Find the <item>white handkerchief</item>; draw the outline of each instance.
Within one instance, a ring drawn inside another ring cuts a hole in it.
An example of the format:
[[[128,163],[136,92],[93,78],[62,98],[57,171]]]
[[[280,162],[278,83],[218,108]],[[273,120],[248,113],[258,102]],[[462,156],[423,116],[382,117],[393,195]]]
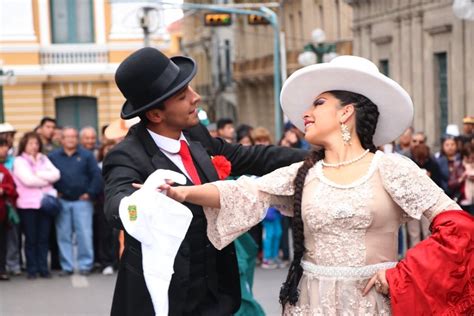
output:
[[[142,243],[142,255],[143,271],[146,285],[151,297],[156,315],[168,316],[168,290],[172,275],[174,273],[173,266],[177,252],[186,234],[192,219],[192,212],[182,204],[157,191],[156,188],[162,184],[168,179],[180,184],[186,184],[186,179],[184,175],[172,171],[159,169],[149,176],[142,187],[131,195],[122,199],[119,208],[119,214],[126,232]]]

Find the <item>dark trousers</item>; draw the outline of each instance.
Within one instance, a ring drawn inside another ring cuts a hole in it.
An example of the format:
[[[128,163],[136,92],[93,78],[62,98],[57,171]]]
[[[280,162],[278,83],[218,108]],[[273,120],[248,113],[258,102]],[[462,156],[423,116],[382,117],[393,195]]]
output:
[[[113,266],[115,262],[114,232],[112,227],[110,226],[105,217],[104,210],[100,209],[96,217],[96,223],[98,227],[97,232],[97,242],[98,248],[97,255],[99,263],[102,265],[102,269],[108,266]]]
[[[282,235],[281,239],[280,248],[282,251],[283,255],[282,259],[285,260],[289,260],[290,256],[289,251],[289,231],[291,223],[291,221],[290,217],[284,216],[282,216],[282,222],[281,220],[282,230]]]
[[[4,223],[0,222],[0,274],[1,274],[5,273],[6,269],[6,265],[7,245],[7,229],[8,229],[6,221]]]
[[[36,209],[18,209],[21,221],[21,223],[25,236],[25,250],[27,271],[29,275],[35,275],[36,273],[45,274],[49,272],[48,268],[47,257],[49,245],[49,238],[52,221],[51,217],[42,213]]]
[[[463,209],[469,213],[474,216],[474,204],[470,204],[472,205],[468,205],[462,206]]]
[[[115,258],[114,237],[113,228],[109,224],[106,219],[105,214],[103,208],[103,203],[96,202],[94,206],[95,210],[93,220],[94,244],[94,248],[96,261],[100,264],[102,268],[109,266],[113,266],[115,262]]]
[[[61,268],[59,256],[59,250],[56,232],[56,229],[50,229],[49,240],[49,248],[51,255],[51,269],[54,270],[61,270]],[[55,218],[51,218],[51,222],[54,223]]]
[[[253,227],[249,230],[249,232],[251,236],[257,245],[259,251],[262,251],[263,247],[263,227],[262,223],[259,223]]]

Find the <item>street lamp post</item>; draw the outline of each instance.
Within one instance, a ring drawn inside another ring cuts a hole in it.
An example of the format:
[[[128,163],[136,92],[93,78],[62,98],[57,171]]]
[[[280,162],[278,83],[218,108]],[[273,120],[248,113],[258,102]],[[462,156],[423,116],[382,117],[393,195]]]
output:
[[[139,18],[139,22],[140,26],[143,30],[144,36],[144,46],[149,48],[150,44],[150,34],[153,32],[149,29],[151,28],[150,13],[152,11],[156,11],[156,8],[151,6],[146,6],[141,8],[142,14]]]
[[[336,45],[331,43],[325,43],[326,38],[324,30],[318,28],[313,31],[311,35],[312,39],[312,43],[308,43],[308,44],[304,46],[304,52],[298,56],[298,61],[301,65],[306,66],[316,63],[326,62],[332,59],[337,56],[336,51]]]

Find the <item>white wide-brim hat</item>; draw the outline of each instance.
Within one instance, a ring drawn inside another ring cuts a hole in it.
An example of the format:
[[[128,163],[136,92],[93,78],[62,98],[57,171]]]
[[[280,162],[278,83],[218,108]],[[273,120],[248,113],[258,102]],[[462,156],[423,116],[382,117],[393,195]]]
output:
[[[285,82],[281,92],[280,99],[283,111],[294,125],[299,129],[304,132],[303,114],[313,103],[316,97],[322,93],[337,90],[349,91],[360,94],[368,98],[377,106],[380,114],[373,139],[374,146],[379,146],[390,143],[400,136],[412,123],[414,110],[412,101],[408,93],[395,81],[380,73],[376,65],[365,58],[354,56],[338,56],[328,63],[321,63],[305,67],[294,72]]]

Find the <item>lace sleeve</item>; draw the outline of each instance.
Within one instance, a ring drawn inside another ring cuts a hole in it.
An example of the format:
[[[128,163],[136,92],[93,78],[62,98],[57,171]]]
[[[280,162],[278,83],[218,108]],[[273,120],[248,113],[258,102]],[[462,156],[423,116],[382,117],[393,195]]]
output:
[[[417,165],[408,158],[397,154],[385,154],[380,163],[379,168],[383,184],[385,189],[396,203],[400,206],[409,217],[420,219],[423,214],[430,220],[444,210],[452,210],[461,209],[457,204],[444,193],[442,189],[435,184],[429,177],[424,170],[420,169]]]
[[[218,188],[220,195],[220,209],[209,208],[205,207],[204,210],[208,224],[207,233],[210,240],[217,249],[223,248],[263,219],[269,206],[277,207],[284,215],[291,216],[292,199],[294,191],[293,186],[293,180],[301,163],[296,163],[288,167],[281,168],[263,177],[256,179],[244,176],[234,181],[220,181],[212,183]]]

